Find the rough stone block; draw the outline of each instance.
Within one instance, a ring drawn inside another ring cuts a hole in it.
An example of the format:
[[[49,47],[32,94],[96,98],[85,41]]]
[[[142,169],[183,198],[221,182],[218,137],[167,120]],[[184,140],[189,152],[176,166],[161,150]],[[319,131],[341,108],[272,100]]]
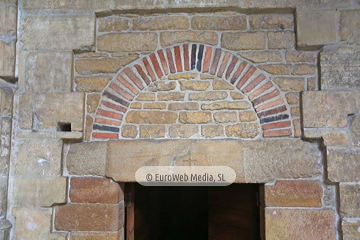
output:
[[[222,47],[232,50],[261,50],[265,49],[266,39],[266,33],[262,32],[256,32],[254,33],[224,33],[222,34],[221,43]]]
[[[249,16],[249,21],[250,29],[253,30],[259,30],[263,29],[270,30],[292,30],[294,27],[294,22],[293,15],[291,14],[284,14],[280,15],[274,14],[255,14]]]
[[[16,49],[16,45],[15,41],[13,41],[6,43],[0,41],[0,77],[13,78],[15,77],[15,69]]]
[[[189,81],[180,81],[180,87],[182,91],[187,90],[200,91],[204,91],[210,86],[210,82],[204,81],[195,81],[191,80]]]
[[[354,116],[351,120],[350,125],[350,129],[352,141],[353,146],[358,147],[360,147],[360,116]]]
[[[323,191],[319,181],[277,181],[275,185],[265,185],[265,203],[267,207],[322,207],[322,199]]]
[[[189,100],[196,101],[209,101],[220,100],[224,100],[228,95],[226,92],[222,91],[206,91],[208,92],[190,93],[189,96]]]
[[[295,47],[295,34],[292,32],[268,32],[268,45],[269,49],[291,49]]]
[[[344,214],[346,218],[358,218],[360,215],[360,185],[358,184],[340,184],[340,212]]]
[[[315,63],[317,57],[317,53],[312,51],[306,52],[308,51],[287,51],[285,57],[287,62],[292,62],[296,63],[301,62],[306,62]]]
[[[131,21],[129,19],[125,18],[111,16],[109,17],[100,18],[97,20],[98,24],[98,31],[101,32],[121,32],[121,31],[129,29]]]
[[[0,218],[6,214],[7,204],[7,197],[8,187],[7,189],[8,176],[0,175]]]
[[[255,121],[257,120],[257,116],[255,112],[253,111],[241,111],[239,114],[239,120],[242,122],[250,122]]]
[[[180,32],[162,32],[160,35],[160,43],[162,47],[165,47],[180,43],[187,42],[195,42],[212,45],[216,45],[218,42],[218,36],[217,34],[213,32],[203,31],[184,31]]]
[[[265,211],[265,226],[266,236],[268,239],[287,240],[291,239],[304,240],[314,239],[321,240],[325,240],[336,239],[336,218],[334,210],[318,210],[296,209],[277,209],[267,208]]]
[[[360,48],[340,48],[336,50],[327,50],[320,53],[321,84],[322,89],[331,89],[360,88],[360,75],[359,71],[360,65]]]
[[[343,10],[345,11],[340,11],[340,37],[341,41],[344,41],[351,44],[359,44],[360,42],[360,29],[359,31],[360,25],[360,10]]]
[[[138,135],[138,131],[136,126],[132,125],[122,125],[121,131],[121,135],[126,138],[134,138]]]
[[[220,16],[196,16],[192,17],[191,23],[192,25],[192,29],[203,30],[211,30],[215,31],[216,30],[220,31],[233,30],[246,30],[247,26],[246,20],[246,16],[244,15],[240,15],[242,16],[224,16],[226,17]]]
[[[7,84],[1,81],[0,82],[0,116],[12,116],[13,106],[13,99],[14,93],[13,95],[13,90],[11,87],[7,86]]]
[[[19,96],[19,127],[22,129],[28,129],[26,130],[32,129],[33,125],[33,107],[34,95],[31,93],[24,93]]]
[[[323,10],[301,9],[297,9],[297,42],[298,46],[302,47],[324,45],[336,43],[336,15],[334,10]]]
[[[172,112],[156,111],[131,111],[127,113],[126,119],[127,123],[148,124],[166,124],[175,123],[178,117],[177,113]]]
[[[345,127],[347,124],[347,115],[353,113],[357,112],[356,99],[358,98],[357,93],[353,92],[337,91],[338,92],[315,91],[308,91],[303,93],[303,127]]]
[[[11,126],[12,122],[11,118],[0,118],[0,169],[0,175],[7,175],[9,170],[10,160],[11,139]]]
[[[42,176],[51,175],[60,175],[61,173],[62,140],[42,139],[29,139],[18,139],[17,146],[16,166],[15,173],[18,175],[38,175]]]
[[[20,90],[25,91],[33,91],[37,92],[46,91],[71,91],[72,71],[72,67],[73,52],[31,52],[26,56],[25,62],[24,77],[20,79],[19,86]]]
[[[94,46],[95,20],[95,15],[69,16],[33,16],[22,19],[20,41],[23,41],[23,50],[64,50],[83,49],[87,50],[92,48]]]
[[[15,201],[14,205],[21,207],[49,207],[55,204],[59,204],[66,202],[67,177],[16,177],[14,180],[14,197]]]
[[[204,112],[180,112],[179,119],[181,123],[189,124],[193,124],[206,123],[211,121],[212,119],[211,112],[207,112],[203,111]]]
[[[360,230],[359,232],[360,225],[360,221],[358,220],[347,219],[342,221],[342,226],[343,240],[353,240],[360,239]]]
[[[169,128],[169,133],[170,137],[175,138],[188,138],[193,136],[197,134],[198,132],[198,127],[194,125],[173,124],[172,124]]]
[[[87,113],[95,113],[96,110],[100,102],[101,96],[102,95],[96,94],[87,94],[86,107]]]
[[[203,125],[205,126],[201,126],[201,132],[202,136],[212,138],[222,136],[224,135],[224,127],[220,125]]]
[[[346,132],[331,130],[323,130],[325,131],[321,131],[322,136],[324,140],[324,145],[327,146],[347,146],[348,144],[348,133]]]
[[[225,127],[225,132],[227,137],[249,138],[254,138],[258,135],[260,131],[260,127],[258,123],[240,123],[233,125],[229,125]]]
[[[355,150],[353,151],[345,149],[328,148],[327,153],[328,169],[328,177],[331,181],[336,182],[356,182],[360,181],[360,174],[359,176],[360,168],[360,163],[358,160],[360,157],[360,150]]]
[[[237,115],[238,115],[237,112],[223,111],[219,112],[215,112],[213,115],[215,121],[220,123],[235,122],[236,122],[238,118]]]
[[[97,40],[97,48],[99,51],[116,52],[133,52],[148,51],[152,51],[156,50],[158,42],[158,35],[155,33],[118,33],[114,34],[108,34],[99,36]]]
[[[165,136],[165,126],[163,125],[141,125],[140,128],[140,138],[164,138]]]
[[[277,51],[262,51],[260,52],[240,52],[239,55],[255,63],[278,62],[282,62],[282,58],[281,54]]]
[[[76,86],[76,90],[78,91],[91,92],[101,92],[107,85],[111,78],[110,76],[100,76],[98,77],[79,77],[75,79]]]
[[[0,17],[1,15],[0,22],[0,36],[5,35],[9,37],[16,37],[17,25],[17,6],[13,5],[0,5]]]
[[[268,64],[266,65],[260,65],[259,68],[271,74],[278,75],[290,75],[292,71],[293,66],[288,64]]]
[[[303,78],[275,78],[274,81],[279,87],[281,90],[286,91],[304,91],[305,89],[305,79]]]
[[[189,29],[189,21],[188,17],[184,16],[176,16],[154,17],[145,17],[139,16],[141,17],[136,18],[133,23],[133,29],[136,30],[150,30],[154,31],[159,30],[184,30]]]
[[[92,142],[90,143],[77,143],[71,144],[67,157],[67,161],[66,162],[69,173],[75,175],[92,175],[105,176],[105,170],[107,146],[106,142]]]
[[[23,3],[23,9],[25,12],[32,13],[67,13],[85,13],[92,12],[92,3],[93,1],[90,2],[87,0],[64,1],[60,0],[45,1],[41,0],[25,0]]]

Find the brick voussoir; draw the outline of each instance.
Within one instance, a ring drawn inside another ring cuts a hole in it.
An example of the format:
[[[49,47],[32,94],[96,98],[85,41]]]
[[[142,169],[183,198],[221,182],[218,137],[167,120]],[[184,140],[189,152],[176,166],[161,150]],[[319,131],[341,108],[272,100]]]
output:
[[[151,55],[149,56],[154,68],[156,74],[158,78],[161,78],[163,75],[162,68],[161,68],[159,63],[158,61],[155,53],[151,53],[153,54],[149,54]]]
[[[153,69],[152,69],[150,64],[147,58],[145,56],[142,61],[148,73],[151,78],[152,81],[154,82],[156,79],[155,73],[154,73]]]
[[[265,124],[262,126],[263,130],[267,130],[274,129],[283,128],[291,126],[291,121],[283,121],[285,122],[281,122],[271,123]]]
[[[276,114],[282,112],[286,111],[287,109],[288,108],[284,105],[276,108],[275,108],[265,111],[263,111],[257,114],[259,118],[262,118],[267,116]]]
[[[140,92],[130,83],[123,77],[122,76],[118,76],[118,79],[120,83],[121,83],[132,92],[136,95]]]
[[[114,133],[98,132],[93,132],[92,135],[93,138],[96,139],[117,139],[119,138],[119,134],[118,133]]]
[[[174,61],[171,49],[169,48],[166,49],[166,54],[169,65],[170,73],[172,73],[172,74],[176,72],[175,67]]]
[[[291,129],[282,129],[278,130],[274,130],[264,131],[264,134],[263,132],[264,137],[275,137],[290,136],[292,133]]]
[[[150,85],[151,81],[150,83],[150,80],[146,74],[143,70],[140,65],[136,64],[135,67],[135,68],[140,76],[141,76],[142,80],[148,85]]]
[[[175,63],[177,71],[177,72],[181,72],[183,71],[182,60],[180,51],[180,47],[179,46],[175,46],[174,49],[175,59]]]
[[[209,72],[210,68],[210,64],[211,64],[213,48],[207,46],[205,49],[205,53],[203,67],[203,71],[204,73]]]
[[[275,97],[281,93],[277,90],[275,90],[262,96],[257,98],[256,99],[252,101],[254,106],[261,104],[261,103],[266,101],[270,99]]]
[[[144,87],[141,81],[134,73],[130,68],[126,68],[125,67],[124,72],[130,79],[140,90],[144,89]]]
[[[110,86],[111,90],[112,89],[121,95],[121,96],[130,101],[133,100],[134,96],[130,94],[130,93],[126,91],[122,88],[114,83],[111,83]]]
[[[230,58],[231,54],[230,52],[226,52],[223,59],[222,64],[220,66],[219,70],[217,74],[218,77],[222,77],[224,72],[225,72],[226,67]]]
[[[165,75],[168,75],[169,74],[169,70],[167,62],[165,57],[164,52],[163,50],[158,50],[157,53],[159,57],[160,61],[162,65],[163,70]]]
[[[256,69],[255,67],[251,66],[241,79],[239,81],[236,86],[239,89],[241,89],[245,84],[251,76],[252,76]]]
[[[122,120],[123,116],[123,114],[118,113],[110,111],[109,111],[99,108],[97,111],[97,115],[99,115],[110,118],[120,120]]]
[[[121,121],[111,120],[103,118],[95,118],[95,123],[105,124],[106,125],[110,125],[110,126],[112,125],[119,126],[121,125]]]

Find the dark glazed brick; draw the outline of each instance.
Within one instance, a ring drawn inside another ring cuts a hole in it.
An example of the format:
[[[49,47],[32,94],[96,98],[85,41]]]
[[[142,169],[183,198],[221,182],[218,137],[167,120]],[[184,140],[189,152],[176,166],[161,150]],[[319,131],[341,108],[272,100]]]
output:
[[[290,118],[289,117],[289,115],[285,114],[281,114],[283,115],[274,116],[266,118],[261,119],[260,122],[261,124],[271,122],[282,120]]]
[[[199,48],[198,54],[197,65],[197,70],[200,71],[201,71],[202,62],[203,56],[204,45],[200,45]]]
[[[108,131],[111,132],[119,132],[119,128],[107,126],[94,124],[93,127],[94,130]]]
[[[125,101],[125,100],[115,96],[107,91],[106,90],[103,94],[110,99],[122,105],[127,107],[129,106],[129,102]]]
[[[284,104],[283,106],[278,107],[267,111],[261,112],[257,114],[259,118],[265,117],[269,115],[272,115],[278,113],[283,112],[287,110],[287,108]]]
[[[191,70],[194,70],[195,69],[196,57],[196,44],[192,44],[191,57]]]

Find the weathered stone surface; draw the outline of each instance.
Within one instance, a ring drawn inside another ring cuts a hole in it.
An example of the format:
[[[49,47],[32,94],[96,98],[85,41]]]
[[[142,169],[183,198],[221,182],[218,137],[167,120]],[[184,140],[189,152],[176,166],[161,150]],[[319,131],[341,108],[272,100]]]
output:
[[[321,52],[320,57],[321,81],[321,85],[323,89],[356,88],[360,88],[360,75],[359,71],[360,65],[360,48],[341,48],[334,51],[329,50]]]
[[[266,65],[260,65],[259,68],[271,74],[278,75],[290,75],[292,71],[293,66],[288,64],[268,64]]]
[[[114,182],[110,179],[97,177],[72,177],[70,181],[70,186],[69,197],[71,202],[74,203],[118,203],[123,200],[123,194],[119,184]]]
[[[342,221],[342,227],[343,239],[346,240],[353,240],[360,239],[360,230],[359,232],[360,225],[360,221],[358,220],[347,219]]]
[[[50,1],[34,0],[25,0],[23,4],[23,8],[25,12],[32,13],[86,13],[90,13],[94,11],[93,4],[96,5],[96,1],[92,1],[90,2],[86,0],[67,1],[57,0]],[[105,6],[107,1],[104,0],[103,3]]]
[[[236,122],[238,118],[237,115],[238,115],[237,112],[233,111],[232,112],[228,111],[223,111],[219,112],[215,112],[213,115],[215,121],[221,123],[232,122]]]
[[[91,139],[91,134],[94,121],[94,119],[90,116],[86,116],[85,120],[84,137],[84,141],[90,141]]]
[[[327,146],[347,146],[348,144],[348,136],[347,132],[332,130],[323,130],[325,131],[321,131],[322,136],[324,140],[324,145]]]
[[[0,36],[7,35],[7,36],[12,37],[16,36],[17,26],[17,7],[14,5],[0,5],[0,16],[2,16],[0,20]]]
[[[148,51],[152,51],[156,50],[158,42],[158,37],[156,33],[118,33],[112,34],[102,35],[98,37],[97,42],[98,51],[117,52],[131,52]]]
[[[290,92],[285,95],[285,96],[288,103],[289,104],[294,105],[298,105],[300,100],[300,93],[296,92]]]
[[[60,175],[61,173],[62,140],[42,139],[29,139],[18,139],[17,146],[16,166],[15,173],[18,175],[37,175],[41,176],[52,175]]]
[[[153,111],[131,111],[127,113],[126,120],[127,123],[149,124],[164,124],[175,123],[177,119],[178,115],[177,114],[173,112]]]
[[[95,113],[96,110],[100,102],[100,100],[101,96],[98,94],[87,94],[86,101],[86,107],[87,113]]]
[[[230,83],[224,80],[213,80],[212,83],[213,89],[216,90],[233,90],[234,88]]]
[[[19,84],[20,90],[40,92],[38,91],[71,91],[72,71],[72,65],[73,53],[69,51],[70,52],[30,52],[26,57],[25,61],[24,77],[19,79],[21,82]]]
[[[79,77],[75,79],[76,86],[76,90],[78,91],[91,92],[101,92],[105,87],[111,79],[110,75],[109,77]]]
[[[11,137],[12,125],[12,120],[11,118],[3,117],[4,118],[0,118],[0,137],[1,135],[0,144],[0,175],[7,175],[9,170],[10,164],[10,159],[11,141],[12,135]]]
[[[275,185],[265,185],[265,203],[267,207],[322,207],[322,199],[323,191],[319,181],[277,181]]]
[[[262,51],[260,52],[240,52],[239,55],[255,63],[278,62],[282,62],[282,58],[281,54],[277,51]]]
[[[119,232],[74,232],[72,233],[71,234],[71,239],[74,240],[99,240],[103,239],[110,240],[121,240],[124,238],[121,238]]]
[[[66,162],[69,173],[75,175],[92,175],[105,176],[105,171],[106,155],[107,149],[106,142],[93,142],[89,143],[77,143],[71,144],[67,157],[67,161]]]
[[[223,33],[222,36],[221,43],[222,47],[232,50],[261,50],[265,49],[266,39],[265,40],[266,34],[263,32],[257,32],[253,33]]]
[[[51,208],[32,209],[28,208],[14,208],[12,213],[16,219],[15,234],[15,239],[22,239],[26,240],[37,239],[62,240],[66,240],[67,233],[51,233],[52,212]]]
[[[169,133],[170,137],[175,138],[189,138],[197,134],[198,132],[198,126],[194,125],[173,124],[172,124],[169,128]]]
[[[1,175],[0,178],[0,216],[4,216],[6,214],[7,204],[7,194],[8,190],[7,185],[8,181],[8,177],[6,174],[5,176]]]
[[[165,137],[165,126],[163,125],[141,125],[140,128],[140,138],[161,138]]]
[[[132,125],[123,125],[121,129],[121,135],[126,138],[134,138],[138,135],[138,131],[136,126]]]
[[[358,184],[340,184],[340,212],[344,214],[346,218],[358,218],[360,215],[360,185]]]
[[[166,82],[158,81],[153,83],[146,89],[149,91],[157,92],[158,91],[167,91],[174,90],[176,87],[176,82]]]
[[[350,129],[352,141],[353,145],[357,147],[360,147],[360,116],[356,116],[352,118],[350,124]]]
[[[0,116],[11,116],[13,115],[12,110],[13,112],[13,98],[14,96],[13,92],[14,90],[5,83],[0,80]]]
[[[125,56],[127,57],[119,58],[110,58],[88,59],[79,59],[75,61],[75,69],[77,73],[82,74],[89,74],[110,73],[114,73],[118,72],[121,68],[132,62],[138,58],[137,56]]]
[[[189,19],[185,16],[175,16],[155,17],[143,17],[141,16],[133,21],[133,29],[136,30],[184,30],[189,29]]]
[[[346,42],[349,43],[355,44],[359,44],[360,42],[359,37],[360,39],[360,33],[359,29],[360,25],[360,11],[358,10],[343,10],[345,11],[340,11],[340,36],[341,40]]]
[[[166,109],[166,103],[164,102],[153,102],[151,103],[144,103],[143,108],[146,109]]]
[[[86,15],[80,16],[73,16],[35,16],[27,17],[22,20],[20,32],[21,30],[20,40],[23,44],[23,50],[63,50],[84,49],[88,49],[94,45],[95,19],[94,15],[90,16]]]
[[[86,231],[117,231],[123,226],[124,210],[123,204],[67,204],[69,205],[57,206],[55,209],[55,219],[54,224],[56,230],[63,230],[67,231],[71,230]]]
[[[189,100],[206,101],[222,100],[226,98],[229,95],[225,92],[221,91],[216,91],[212,92],[208,91],[206,92],[194,93],[190,93],[189,96]]]
[[[213,32],[201,31],[202,32],[196,31],[197,32],[191,31],[184,31],[180,32],[162,32],[160,35],[160,43],[162,47],[165,47],[180,43],[187,42],[195,42],[212,45],[216,45],[218,42],[218,36],[217,34]]]
[[[303,127],[345,127],[347,124],[347,115],[353,113],[357,111],[356,106],[356,100],[358,97],[355,92],[337,92],[315,91],[308,91],[303,93]]]
[[[285,240],[291,239],[304,240],[314,239],[323,240],[336,239],[336,218],[334,210],[318,210],[296,209],[277,209],[267,208],[265,211],[265,225],[266,237],[270,239]]]
[[[16,49],[16,42],[14,41],[7,43],[0,41],[0,75],[1,77],[5,77],[14,78],[15,76],[15,69]]]
[[[153,93],[145,93],[143,92],[141,93],[137,96],[135,100],[140,101],[155,101],[155,94]],[[163,100],[162,98],[161,100]]]
[[[239,92],[230,92],[230,95],[233,100],[237,100],[244,99],[244,95]]]
[[[337,28],[336,27],[336,14],[334,10],[324,10],[302,9],[297,9],[297,44],[304,47],[307,46],[313,46],[331,44],[336,43]]]
[[[33,117],[33,101],[34,95],[31,93],[24,93],[19,96],[19,127],[22,129],[32,129]]]
[[[356,182],[360,181],[360,174],[359,176],[360,168],[360,163],[358,160],[360,156],[360,151],[358,150],[351,151],[346,149],[334,149],[328,148],[327,153],[328,169],[328,177],[331,181],[336,182]]]
[[[285,57],[287,62],[292,62],[296,63],[301,62],[314,62],[316,61],[317,53],[312,51],[307,52],[305,51],[287,51]]]
[[[176,92],[172,92],[170,93],[158,93],[157,96],[159,101],[180,101],[184,100],[185,94],[186,93]]]
[[[14,194],[15,206],[24,207],[49,207],[55,204],[59,204],[66,202],[67,177],[16,177],[14,180]]]
[[[211,138],[222,136],[224,135],[224,127],[220,125],[205,125],[201,126],[201,132],[202,136],[208,137]]]
[[[36,123],[34,119],[34,123],[39,130],[54,130],[58,128],[58,123],[71,123],[71,131],[82,131],[84,122],[84,109],[85,97],[84,93],[78,92],[72,92],[70,93],[39,93],[35,95],[34,104],[34,112],[36,116]]]
[[[214,110],[229,109],[233,109],[242,110],[251,108],[249,103],[244,101],[231,102],[227,102],[223,101],[225,102],[217,102],[209,104],[202,104],[201,109],[206,110]]]
[[[98,31],[101,32],[121,32],[121,31],[129,29],[131,21],[128,19],[115,16],[116,17],[112,16],[111,17],[99,18],[98,21]]]
[[[226,136],[230,137],[247,138],[252,138],[256,137],[259,133],[259,129],[260,127],[258,123],[240,123],[233,125],[229,125],[225,127]]]
[[[211,113],[209,112],[180,112],[179,119],[181,123],[189,124],[193,124],[206,123],[211,121]]]
[[[241,111],[239,114],[239,118],[241,122],[250,122],[255,121],[257,120],[257,116],[255,112],[253,111]]]
[[[292,32],[268,32],[268,45],[269,49],[291,49],[295,47],[295,34]]]
[[[199,104],[195,102],[186,102],[182,103],[170,103],[168,107],[169,110],[198,110],[199,108]]]
[[[294,65],[292,73],[294,75],[312,75],[316,73],[316,69],[315,65],[303,64],[296,64],[298,65]]]
[[[304,78],[275,78],[274,81],[280,88],[281,90],[286,91],[304,91],[305,86],[305,82]]]
[[[249,23],[251,30],[258,30],[262,29],[275,30],[284,30],[288,29],[290,30],[294,28],[293,24],[294,20],[292,14],[284,14],[280,15],[270,14],[255,14],[249,16]]]
[[[210,82],[204,81],[195,81],[192,80],[188,81],[179,81],[181,90],[188,90],[199,91],[203,91],[207,89],[210,85]]]
[[[220,31],[227,30],[246,30],[246,18],[245,14],[240,16],[225,16],[227,17],[219,16],[194,16],[191,21],[192,25],[192,29],[203,30],[216,30]]]
[[[172,74],[167,76],[168,80],[187,80],[194,79],[198,77],[198,74],[197,73],[185,72],[184,73],[180,73]]]

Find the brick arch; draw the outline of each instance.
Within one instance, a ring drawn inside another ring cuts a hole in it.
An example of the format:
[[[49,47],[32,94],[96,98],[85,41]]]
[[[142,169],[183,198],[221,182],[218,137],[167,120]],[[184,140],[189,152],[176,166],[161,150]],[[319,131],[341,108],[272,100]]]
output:
[[[230,52],[223,49],[196,43],[186,43],[181,45],[177,45],[164,49],[159,50],[150,54],[122,69],[102,92],[101,101],[97,109],[92,132],[92,139],[118,139],[120,128],[124,115],[127,111],[132,100],[144,89],[150,84],[167,76],[167,75],[185,72],[198,72],[213,75],[226,80],[245,95],[251,101],[252,105],[260,120],[260,124],[264,130],[263,137],[272,137],[291,136],[293,132],[293,127],[291,123],[291,115],[284,94],[274,82],[269,78],[271,75],[256,67],[248,61]]]

